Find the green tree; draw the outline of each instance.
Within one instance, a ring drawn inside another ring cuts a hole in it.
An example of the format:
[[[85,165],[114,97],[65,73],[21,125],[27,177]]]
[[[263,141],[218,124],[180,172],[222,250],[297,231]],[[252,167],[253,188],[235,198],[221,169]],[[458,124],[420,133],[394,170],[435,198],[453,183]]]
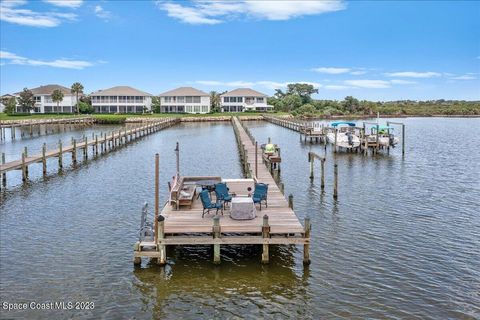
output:
[[[83,94],[83,90],[84,88],[82,84],[78,82],[76,82],[72,84],[71,89],[71,93],[76,95],[76,105],[77,113],[79,113],[79,100],[78,96],[81,94]]]
[[[27,88],[24,88],[22,92],[19,95],[18,102],[23,111],[25,111],[29,112],[34,109],[35,104],[33,92]]]
[[[285,111],[289,111],[294,110],[300,107],[303,103],[302,98],[298,95],[291,94],[284,96],[282,99],[282,103]]]
[[[15,113],[15,109],[16,107],[17,101],[15,97],[6,97],[2,99],[2,103],[5,107],[4,111],[5,113],[10,115]]]
[[[351,96],[347,96],[346,98],[345,96],[343,103],[342,101],[342,105],[345,111],[347,111],[351,113],[357,113],[355,112],[359,111],[359,101],[355,98]]]
[[[287,90],[286,94],[289,95],[296,95],[300,96],[302,100],[302,104],[309,103],[311,100],[311,95],[315,93],[319,94],[318,93],[318,89],[315,89],[313,85],[304,83],[295,83],[291,84],[287,84]]]
[[[160,99],[161,98],[154,96],[152,98],[152,109],[154,113],[160,113],[161,111],[161,106]]]
[[[94,111],[92,106],[86,102],[80,100],[78,104],[78,109],[79,113],[86,114],[94,113],[92,112]]]
[[[64,95],[60,90],[56,89],[57,90],[54,90],[51,96],[53,102],[57,103],[57,113],[59,113],[59,103],[63,101]]]
[[[211,91],[210,94],[210,104],[211,102],[210,111],[213,112],[221,112],[221,98],[219,93],[215,91]]]

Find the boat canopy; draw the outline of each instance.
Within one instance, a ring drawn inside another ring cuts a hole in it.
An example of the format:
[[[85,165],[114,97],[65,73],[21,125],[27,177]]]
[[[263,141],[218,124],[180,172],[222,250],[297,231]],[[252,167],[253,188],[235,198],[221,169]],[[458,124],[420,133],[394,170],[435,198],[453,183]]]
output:
[[[331,126],[336,127],[340,125],[347,125],[351,127],[355,127],[356,125],[355,123],[351,122],[333,122],[332,124],[331,122]]]
[[[378,126],[379,131],[384,130],[394,130],[394,128],[389,126],[383,125],[379,125],[381,126]],[[376,126],[374,126],[373,129],[376,130]]]

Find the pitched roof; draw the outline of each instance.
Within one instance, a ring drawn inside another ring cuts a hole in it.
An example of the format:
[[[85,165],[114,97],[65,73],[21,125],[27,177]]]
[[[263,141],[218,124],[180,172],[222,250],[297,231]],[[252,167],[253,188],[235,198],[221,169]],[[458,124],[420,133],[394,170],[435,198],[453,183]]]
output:
[[[153,96],[150,94],[131,87],[127,86],[117,86],[107,89],[101,90],[91,93],[91,96]]]
[[[35,88],[30,89],[31,92],[35,95],[50,95],[52,94],[54,90],[59,90],[65,95],[71,95],[71,89],[60,85],[52,84],[48,84],[50,85],[46,85]],[[14,95],[18,95],[22,92],[18,92]]]
[[[209,94],[199,90],[192,87],[181,87],[174,89],[160,94],[159,96],[209,96]]]
[[[238,88],[221,95],[222,96],[239,96],[258,97],[266,97],[268,96],[264,94],[249,88]]]

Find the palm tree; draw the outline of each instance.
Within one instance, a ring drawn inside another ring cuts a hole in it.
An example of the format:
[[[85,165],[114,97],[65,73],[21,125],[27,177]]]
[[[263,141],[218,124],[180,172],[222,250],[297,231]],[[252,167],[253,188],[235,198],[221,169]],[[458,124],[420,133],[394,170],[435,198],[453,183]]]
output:
[[[212,91],[210,92],[211,110],[209,111],[214,112],[220,112],[220,106],[221,102],[220,98],[220,94],[215,91]]]
[[[63,101],[64,94],[59,90],[57,89],[55,90],[54,90],[51,96],[52,97],[52,101],[57,103],[57,113],[59,113],[59,103]]]
[[[71,92],[72,94],[76,94],[76,105],[77,113],[79,113],[79,108],[78,103],[79,105],[79,100],[78,96],[79,94],[83,94],[83,90],[84,88],[82,84],[78,82],[75,82],[71,87]]]

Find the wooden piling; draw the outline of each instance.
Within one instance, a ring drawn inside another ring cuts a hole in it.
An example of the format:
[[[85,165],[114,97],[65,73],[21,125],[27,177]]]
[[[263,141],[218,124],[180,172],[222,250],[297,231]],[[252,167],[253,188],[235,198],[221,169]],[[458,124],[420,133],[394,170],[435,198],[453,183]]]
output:
[[[288,198],[288,204],[289,208],[293,210],[293,196],[291,193]]]
[[[214,240],[215,239],[219,239],[221,234],[220,225],[220,217],[216,215],[213,219],[213,224],[212,231]],[[220,244],[214,244],[213,246],[214,252],[214,256],[213,263],[216,264],[220,264],[221,260],[220,251]]]
[[[402,124],[402,155],[405,155],[405,124]]]
[[[336,199],[338,198],[338,165],[336,164],[334,164],[334,185],[333,198]]]
[[[159,257],[156,262],[160,265],[165,265],[166,263],[166,245],[160,243],[165,239],[164,225],[165,223],[165,219],[162,215],[158,215],[158,219],[155,219],[157,226],[158,224],[158,230],[157,228],[155,234],[157,237],[157,246],[159,253]]]
[[[6,172],[3,172],[2,175],[2,184],[5,188],[6,186]],[[5,164],[5,153],[2,153],[1,162],[2,160],[2,165]]]
[[[154,210],[155,214],[154,218],[155,224],[155,229],[156,231],[158,227],[158,223],[157,219],[159,215],[159,156],[158,152],[155,156],[155,184],[154,188],[155,196]],[[158,240],[158,236],[159,235],[155,234],[155,241],[157,244]]]
[[[270,227],[268,221],[268,215],[265,214],[263,217],[262,236],[265,240],[266,239],[270,238]],[[268,242],[263,244],[262,257],[261,261],[264,265],[269,263],[269,246]]]
[[[28,176],[27,176],[28,174],[26,170],[25,157],[25,153],[22,153],[22,160],[21,158],[22,166],[22,181],[25,182],[27,181]]]
[[[323,158],[321,160],[321,190],[323,191],[325,188],[325,160],[327,159]]]
[[[76,139],[73,139],[72,157],[72,163],[75,165],[77,163],[76,148]]]
[[[311,263],[310,256],[310,246],[308,242],[304,244],[304,256],[303,263],[304,265],[308,265]],[[304,223],[304,238],[308,239],[310,238],[311,228],[310,218],[308,217],[306,217]]]
[[[313,180],[314,178],[314,158],[310,151],[308,154],[308,158],[310,165],[310,180]]]
[[[45,177],[47,173],[46,155],[46,143],[43,143],[42,150],[42,169],[43,177]]]
[[[337,136],[338,130],[337,128],[333,129],[335,130],[334,146],[334,153],[338,152],[337,151]]]
[[[58,162],[59,170],[62,170],[63,166],[63,155],[62,144],[62,140],[60,139],[58,144],[59,148]]]

